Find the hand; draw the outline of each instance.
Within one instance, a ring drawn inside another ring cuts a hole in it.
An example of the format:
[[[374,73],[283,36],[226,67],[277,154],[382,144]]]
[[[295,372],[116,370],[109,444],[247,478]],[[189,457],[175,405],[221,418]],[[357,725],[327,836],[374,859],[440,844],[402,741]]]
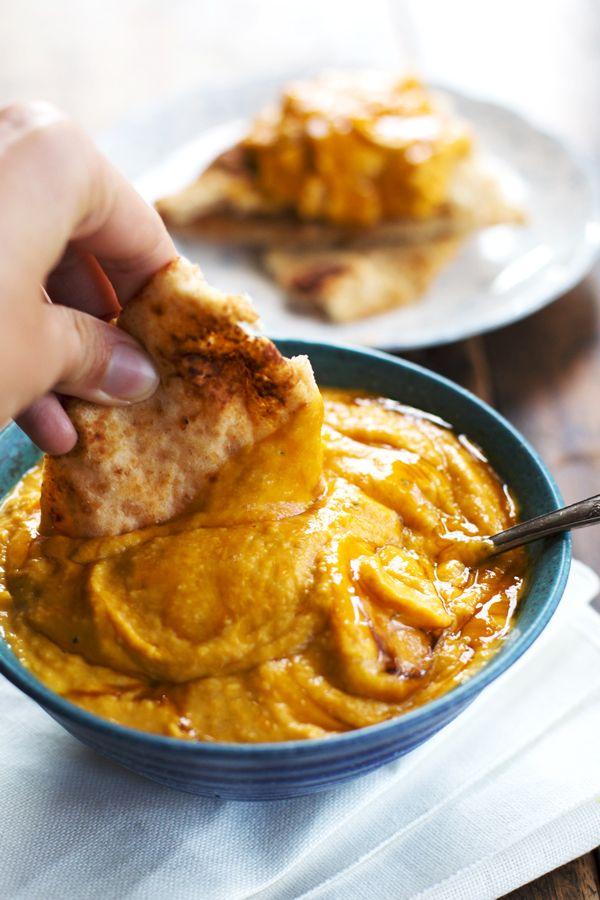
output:
[[[0,424],[12,417],[44,451],[57,454],[67,452],[77,441],[76,433],[56,394],[71,395],[104,404],[126,404],[144,399],[154,392],[159,380],[150,361],[131,337],[107,323],[156,271],[176,256],[175,248],[158,216],[97,150],[89,138],[61,112],[44,103],[7,106],[0,113]]]

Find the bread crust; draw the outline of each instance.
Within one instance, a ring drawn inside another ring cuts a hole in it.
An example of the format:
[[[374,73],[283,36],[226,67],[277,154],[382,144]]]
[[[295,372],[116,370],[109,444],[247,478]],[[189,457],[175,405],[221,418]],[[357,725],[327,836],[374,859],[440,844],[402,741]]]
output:
[[[78,444],[67,455],[45,458],[41,511],[41,532],[87,537],[119,534],[173,519],[198,502],[214,475],[230,457],[283,426],[293,412],[310,402],[319,393],[307,357],[285,359],[269,339],[249,334],[243,325],[257,323],[257,315],[247,298],[223,294],[208,285],[197,267],[180,257],[159,272],[122,313],[117,324],[138,340],[154,360],[161,384],[151,399],[125,407],[104,407],[74,398],[67,401],[67,409],[78,433]]]
[[[242,145],[237,145],[217,158],[193,183],[174,194],[157,201],[156,208],[169,228],[177,232],[221,244],[259,249],[352,247],[357,248],[408,243],[416,244],[441,238],[464,236],[474,230],[502,223],[523,223],[523,211],[509,199],[486,160],[474,155],[459,163],[449,186],[448,198],[435,216],[424,219],[401,219],[383,222],[368,229],[342,227],[319,221],[303,221],[292,213],[270,205],[254,186],[253,175]]]
[[[281,249],[271,251],[265,255],[264,260],[267,270],[299,309],[315,311],[333,322],[346,323],[412,303],[425,292],[442,267],[455,255],[461,243],[459,239],[452,237],[417,244],[355,249],[334,248],[320,251],[289,251]]]

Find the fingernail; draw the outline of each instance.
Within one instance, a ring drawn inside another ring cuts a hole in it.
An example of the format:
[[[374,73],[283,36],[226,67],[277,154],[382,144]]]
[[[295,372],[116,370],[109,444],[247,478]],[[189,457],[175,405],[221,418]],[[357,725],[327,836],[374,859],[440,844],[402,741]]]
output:
[[[120,342],[115,345],[100,387],[101,391],[109,398],[126,402],[135,402],[143,400],[151,396],[157,388],[159,381],[158,375],[149,358],[134,346],[124,342]]]

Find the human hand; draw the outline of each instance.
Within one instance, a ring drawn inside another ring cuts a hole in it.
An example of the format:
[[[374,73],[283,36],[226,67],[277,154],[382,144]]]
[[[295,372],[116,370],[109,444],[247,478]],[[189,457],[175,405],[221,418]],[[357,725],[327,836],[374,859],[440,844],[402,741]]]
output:
[[[71,395],[104,404],[125,404],[148,398],[159,383],[152,364],[132,337],[107,323],[158,269],[176,256],[175,248],[158,215],[96,149],[89,137],[60,111],[45,103],[14,104],[0,110],[0,271],[2,290],[0,298],[0,424],[12,417],[44,451],[57,454],[69,451],[78,437],[56,394]]]

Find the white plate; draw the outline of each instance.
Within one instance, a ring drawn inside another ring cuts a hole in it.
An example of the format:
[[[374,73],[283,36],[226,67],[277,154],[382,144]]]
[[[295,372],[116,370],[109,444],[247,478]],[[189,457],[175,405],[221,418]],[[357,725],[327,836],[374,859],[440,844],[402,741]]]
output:
[[[458,340],[510,323],[536,311],[575,285],[592,266],[600,241],[600,222],[598,194],[593,172],[563,144],[509,109],[445,89],[459,113],[472,123],[482,146],[497,162],[499,174],[528,212],[527,226],[501,226],[485,230],[467,242],[456,259],[444,269],[425,296],[413,305],[346,325],[331,324],[288,308],[281,292],[266,275],[259,271],[248,253],[219,249],[195,240],[178,241],[181,252],[200,264],[209,281],[224,290],[248,293],[254,300],[269,335],[343,341],[386,349],[415,349]],[[137,187],[150,202],[188,183],[215,155],[235,141],[246,125],[243,119],[207,128],[198,138],[188,142],[137,180]]]

